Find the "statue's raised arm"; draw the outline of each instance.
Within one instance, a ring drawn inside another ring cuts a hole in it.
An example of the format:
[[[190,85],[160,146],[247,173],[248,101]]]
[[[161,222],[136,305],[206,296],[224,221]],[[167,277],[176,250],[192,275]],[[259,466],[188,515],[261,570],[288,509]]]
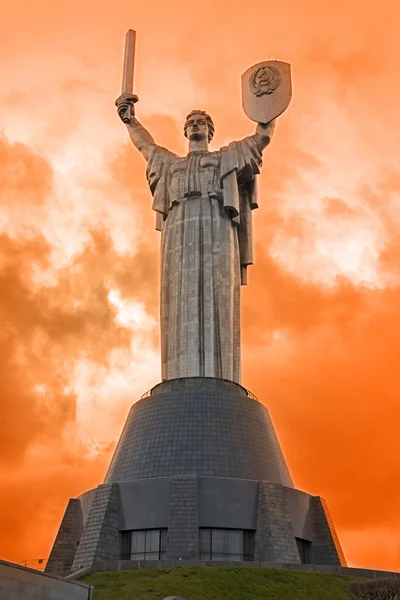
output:
[[[150,158],[152,151],[156,145],[154,140],[151,135],[139,122],[135,117],[134,105],[138,100],[138,96],[133,93],[133,87],[135,63],[135,56],[136,34],[135,30],[129,29],[125,38],[125,46],[122,85],[122,92],[115,102],[120,119],[124,122],[128,130],[131,140],[138,150],[142,153],[146,160]]]
[[[115,102],[119,116],[126,126],[131,139],[136,148],[142,153],[146,160],[149,160],[150,155],[156,144],[152,136],[135,117],[134,106],[137,101],[137,96],[130,93],[122,93]]]
[[[273,136],[275,128],[276,123],[275,119],[267,123],[258,123],[256,129],[254,136],[253,136],[261,152],[269,145]]]

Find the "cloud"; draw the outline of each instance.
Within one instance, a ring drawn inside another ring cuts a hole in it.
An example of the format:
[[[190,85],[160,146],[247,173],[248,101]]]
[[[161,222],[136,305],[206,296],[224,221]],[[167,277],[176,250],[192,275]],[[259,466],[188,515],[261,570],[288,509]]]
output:
[[[2,324],[0,335],[0,476],[2,481],[0,539],[0,547],[7,548],[7,556],[17,559],[35,547],[30,538],[35,534],[37,548],[49,545],[53,532],[51,528],[42,533],[42,521],[59,518],[61,507],[70,493],[81,493],[86,486],[97,483],[113,445],[113,439],[105,436],[102,420],[111,412],[116,416],[115,437],[120,427],[120,420],[129,404],[128,390],[124,390],[123,398],[103,407],[104,413],[90,431],[86,431],[97,409],[85,400],[85,393],[91,396],[90,387],[97,388],[97,405],[101,399],[100,381],[115,393],[107,380],[109,370],[115,375],[123,367],[127,378],[135,365],[126,366],[132,356],[132,342],[146,335],[153,341],[153,322],[144,314],[139,323],[123,322],[124,301],[116,304],[112,291],[118,290],[123,300],[134,296],[137,303],[149,300],[154,293],[151,272],[152,249],[143,240],[144,251],[139,243],[136,263],[131,253],[117,253],[109,232],[102,230],[90,231],[87,244],[59,270],[52,265],[51,247],[39,230],[31,227],[25,236],[14,237],[5,232],[0,233],[0,317]],[[9,175],[2,178],[0,196],[9,196],[17,190],[16,199],[28,211],[37,204],[46,204],[53,195],[51,166],[40,156],[22,144],[10,144],[4,138],[2,152],[9,162],[4,161],[4,171]],[[79,364],[88,373],[96,364],[99,371],[95,381],[86,380],[86,388],[82,390],[76,377]],[[142,351],[145,355],[154,342],[143,341]],[[59,485],[54,489],[54,479],[59,480]],[[10,539],[11,530],[14,536],[15,544]],[[108,419],[109,429],[114,416]],[[57,518],[52,512],[57,506]]]
[[[19,143],[10,144],[5,136],[0,136],[0,178],[2,182],[0,194],[0,205],[24,204],[29,203],[40,204],[45,201],[52,188],[52,170],[50,165],[46,159]]]
[[[397,484],[400,470],[397,448],[397,424],[400,418],[400,390],[397,361],[400,349],[400,317],[399,282],[389,275],[398,273],[400,228],[390,217],[391,208],[386,181],[379,191],[375,215],[384,230],[385,244],[378,250],[377,275],[380,281],[390,281],[390,285],[366,286],[339,275],[326,286],[315,280],[306,280],[285,265],[274,261],[264,247],[257,247],[257,265],[251,269],[249,288],[243,293],[243,345],[245,382],[271,410],[291,470],[298,488],[327,497],[350,563],[373,567],[398,569],[399,543],[391,542],[392,550],[384,550],[390,528],[398,532],[397,499],[399,492]],[[341,199],[330,199],[322,205],[331,220],[350,219],[354,229],[362,225],[364,212],[372,205],[365,201],[363,209],[357,212],[348,208]],[[286,220],[279,225],[285,227],[287,236],[298,236],[306,242],[309,232]],[[375,542],[374,553],[368,545],[372,536]]]

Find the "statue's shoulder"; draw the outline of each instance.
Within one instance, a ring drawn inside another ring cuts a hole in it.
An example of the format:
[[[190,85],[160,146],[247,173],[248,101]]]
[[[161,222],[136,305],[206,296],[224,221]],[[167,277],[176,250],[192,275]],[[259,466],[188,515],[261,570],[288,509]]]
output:
[[[234,140],[232,141],[228,144],[220,148],[220,152],[225,152],[232,149],[240,149],[248,147],[251,147],[256,144],[255,137],[256,136],[252,135],[239,140]]]
[[[182,158],[165,147],[154,144],[150,151],[150,160],[174,162]]]

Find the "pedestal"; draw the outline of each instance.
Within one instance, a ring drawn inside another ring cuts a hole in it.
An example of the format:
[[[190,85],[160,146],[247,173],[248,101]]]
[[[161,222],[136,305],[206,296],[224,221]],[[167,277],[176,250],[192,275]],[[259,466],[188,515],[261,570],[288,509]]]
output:
[[[324,500],[295,489],[267,409],[243,387],[233,382],[210,378],[186,378],[168,381],[155,386],[150,393],[132,406],[103,484],[69,503],[45,571],[61,574],[87,567],[97,561],[116,560],[174,560],[263,561],[271,563],[311,563],[325,565],[347,565]]]

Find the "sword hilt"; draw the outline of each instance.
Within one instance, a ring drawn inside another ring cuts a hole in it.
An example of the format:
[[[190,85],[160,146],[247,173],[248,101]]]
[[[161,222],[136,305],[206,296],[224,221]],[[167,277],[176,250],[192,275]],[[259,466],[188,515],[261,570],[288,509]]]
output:
[[[129,104],[126,113],[123,117],[122,120],[125,124],[129,124],[131,120],[131,104]],[[131,101],[134,105],[139,100],[138,96],[134,95],[132,95]]]

